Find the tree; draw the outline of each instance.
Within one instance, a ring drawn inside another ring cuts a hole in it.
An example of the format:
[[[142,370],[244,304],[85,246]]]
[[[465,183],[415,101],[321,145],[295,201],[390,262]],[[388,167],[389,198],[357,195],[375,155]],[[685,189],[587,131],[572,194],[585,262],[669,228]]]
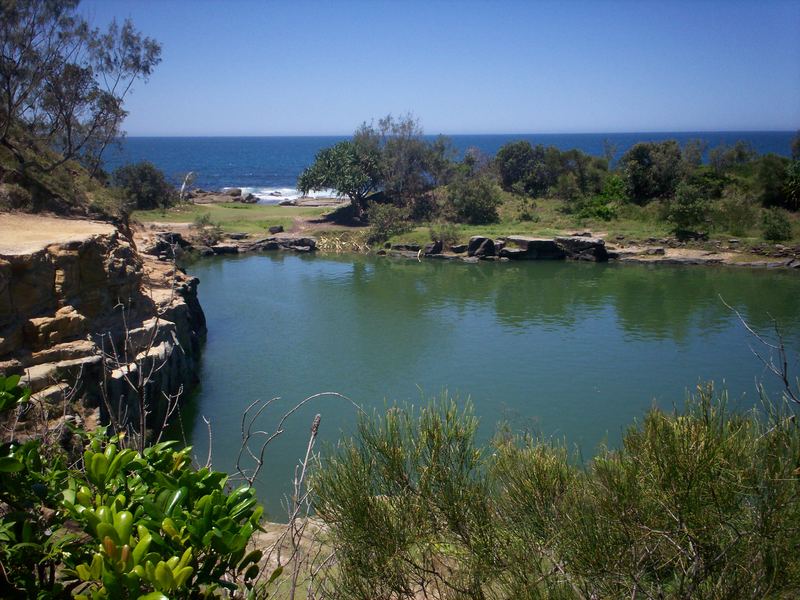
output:
[[[739,139],[733,146],[721,145],[714,148],[709,152],[709,163],[716,172],[722,172],[732,168],[745,165],[754,160],[758,156],[750,143]]]
[[[166,208],[173,204],[177,196],[175,188],[167,182],[163,172],[150,162],[144,161],[139,163],[126,165],[118,168],[113,174],[113,183],[122,189],[130,207],[140,210],[147,210],[159,208]]]
[[[24,130],[61,153],[61,157],[39,167],[49,170],[73,158],[79,158],[94,171],[99,167],[100,158],[107,145],[119,135],[122,121],[126,115],[123,103],[135,80],[146,79],[160,60],[160,45],[138,33],[129,19],[120,25],[114,20],[105,32],[92,28],[75,12],[79,0],[1,0],[0,5],[0,144],[11,150],[24,168],[26,161],[19,147],[18,131]]]
[[[791,207],[787,178],[790,161],[784,157],[773,154],[766,154],[758,159],[756,174],[756,182],[760,195],[760,199],[763,206],[768,207],[776,206],[786,208]]]
[[[662,142],[647,142],[637,143],[624,154],[620,160],[620,166],[628,188],[628,193],[632,200],[638,204],[643,204],[655,198],[667,198],[673,195],[681,178],[682,171],[681,167],[682,159],[680,147],[675,139]]]
[[[495,160],[500,176],[502,188],[507,191],[511,191],[514,185],[528,176],[532,171],[537,160],[537,156],[529,141],[522,141],[513,142],[506,144],[498,150]]]
[[[796,161],[800,161],[800,130],[795,135],[792,141],[791,146],[791,154],[792,160]]]
[[[380,149],[371,143],[368,137],[362,135],[362,138],[340,142],[329,148],[324,149],[317,154],[312,165],[303,171],[298,180],[298,188],[303,194],[329,188],[335,190],[340,196],[347,196],[351,202],[354,219],[361,220],[364,215],[366,197],[380,186],[383,180],[382,174]]]

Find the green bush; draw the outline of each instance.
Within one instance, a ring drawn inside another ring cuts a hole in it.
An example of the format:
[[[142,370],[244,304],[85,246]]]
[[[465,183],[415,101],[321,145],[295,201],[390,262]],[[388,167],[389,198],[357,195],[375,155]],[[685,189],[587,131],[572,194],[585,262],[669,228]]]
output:
[[[457,221],[472,224],[484,224],[496,222],[499,218],[498,209],[501,203],[500,191],[495,183],[487,177],[481,176],[477,177],[461,177],[452,182],[447,188],[447,202],[452,213]]]
[[[418,411],[394,407],[361,419],[356,435],[326,458],[314,478],[319,514],[328,525],[338,562],[333,584],[343,598],[412,597],[423,589],[447,589],[457,598],[547,599],[552,598],[733,598],[794,597],[800,589],[800,556],[794,551],[800,543],[800,476],[800,426],[787,407],[765,403],[766,413],[730,413],[725,399],[702,387],[681,412],[650,411],[642,422],[628,429],[619,450],[603,449],[587,464],[558,444],[501,431],[489,449],[474,443],[478,423],[469,407],[461,411],[449,400]]]
[[[791,239],[792,235],[792,227],[788,215],[784,210],[777,208],[774,208],[764,211],[762,223],[762,231],[765,239],[771,241],[782,241]]]
[[[196,231],[195,236],[200,243],[206,246],[212,246],[216,244],[222,239],[224,232],[221,224],[212,221],[209,213],[203,213],[196,216],[191,226]]]
[[[609,221],[615,218],[617,214],[615,206],[602,196],[594,196],[589,199],[581,203],[577,214],[579,218],[597,218],[605,221]]]
[[[159,443],[140,453],[125,446],[124,436],[107,436],[102,428],[94,433],[74,432],[85,448],[82,460],[73,465],[61,447],[36,440],[0,445],[0,496],[4,509],[0,518],[0,555],[4,579],[0,586],[4,598],[123,598],[214,597],[235,590],[253,589],[259,571],[260,551],[248,552],[248,544],[263,514],[252,489],[246,486],[227,492],[227,474],[191,466],[191,448],[176,449],[174,442]],[[0,377],[0,412],[7,413],[28,403],[30,392],[19,387],[19,377]]]
[[[674,198],[666,204],[667,218],[673,225],[675,231],[694,231],[706,225],[709,217],[711,208],[708,198],[704,196],[701,189],[689,184],[681,183],[678,187]]]
[[[723,194],[723,198],[718,204],[714,220],[716,224],[737,237],[745,235],[758,224],[759,209],[756,200],[751,196],[736,189],[727,189]]]
[[[440,221],[442,222],[431,223],[429,227],[429,235],[432,242],[441,241],[446,248],[457,243],[459,238],[459,232],[458,228],[455,224],[445,221]]]
[[[147,210],[160,208],[164,209],[173,205],[177,200],[177,193],[174,187],[167,182],[163,172],[150,162],[145,161],[137,163],[125,165],[115,170],[113,174],[113,184],[122,189],[128,202],[129,209]]]
[[[367,213],[370,226],[368,237],[368,243],[380,243],[385,241],[394,236],[406,233],[412,229],[411,225],[408,220],[408,214],[406,210],[393,204],[372,202],[370,205]]]

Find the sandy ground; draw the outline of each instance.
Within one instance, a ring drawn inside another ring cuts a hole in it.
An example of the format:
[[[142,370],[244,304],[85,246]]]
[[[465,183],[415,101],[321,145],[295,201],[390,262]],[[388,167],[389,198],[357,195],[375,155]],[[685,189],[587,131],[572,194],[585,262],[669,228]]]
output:
[[[11,213],[0,213],[0,255],[13,255],[30,254],[56,243],[62,244],[72,241],[79,241],[93,235],[105,235],[112,234],[115,230],[112,225],[95,221],[67,219],[49,216]]]

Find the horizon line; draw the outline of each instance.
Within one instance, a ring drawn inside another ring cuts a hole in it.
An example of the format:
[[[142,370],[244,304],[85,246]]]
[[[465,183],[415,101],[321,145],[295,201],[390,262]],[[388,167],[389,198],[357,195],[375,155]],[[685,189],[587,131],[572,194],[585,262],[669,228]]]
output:
[[[765,133],[800,133],[800,127],[787,129],[723,129],[693,130],[689,129],[675,130],[666,129],[662,130],[573,132],[489,132],[474,133],[470,132],[448,133],[423,133],[423,136],[512,136],[517,135],[524,136],[581,135],[613,135],[678,134]],[[263,138],[272,137],[276,138],[329,137],[347,137],[352,136],[353,132],[348,133],[311,133],[291,134],[287,133],[279,134],[126,134],[121,138]]]

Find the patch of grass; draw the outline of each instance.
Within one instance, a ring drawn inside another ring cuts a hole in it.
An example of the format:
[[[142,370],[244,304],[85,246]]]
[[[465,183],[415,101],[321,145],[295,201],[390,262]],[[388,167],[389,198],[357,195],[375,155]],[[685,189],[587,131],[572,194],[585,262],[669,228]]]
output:
[[[203,215],[208,215],[211,221],[220,224],[225,232],[264,233],[269,227],[280,225],[287,230],[291,228],[295,217],[321,217],[330,209],[326,207],[302,207],[230,203],[222,204],[187,204],[164,210],[135,211],[131,217],[141,222],[180,223],[191,223]]]

